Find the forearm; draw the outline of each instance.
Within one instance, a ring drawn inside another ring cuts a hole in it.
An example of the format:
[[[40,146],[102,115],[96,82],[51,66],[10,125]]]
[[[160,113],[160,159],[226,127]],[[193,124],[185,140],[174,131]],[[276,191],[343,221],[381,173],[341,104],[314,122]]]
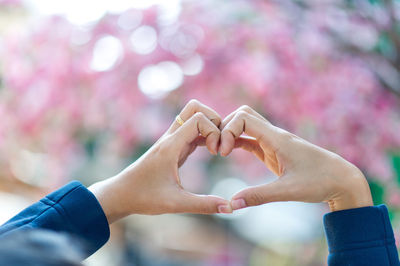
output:
[[[124,184],[123,180],[120,176],[116,176],[96,183],[90,186],[88,190],[92,192],[100,204],[106,216],[109,223],[110,224],[131,214],[129,211],[129,196],[124,196],[124,194],[129,193],[133,189]]]

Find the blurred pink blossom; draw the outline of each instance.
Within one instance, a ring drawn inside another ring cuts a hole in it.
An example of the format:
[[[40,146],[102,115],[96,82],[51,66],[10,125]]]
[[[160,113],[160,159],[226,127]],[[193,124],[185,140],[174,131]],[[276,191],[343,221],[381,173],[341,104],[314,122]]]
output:
[[[1,74],[5,86],[0,93],[0,118],[8,117],[8,122],[0,124],[0,152],[6,152],[1,147],[9,143],[7,149],[32,149],[48,153],[53,159],[51,177],[60,180],[68,178],[68,167],[64,164],[84,149],[83,137],[107,135],[117,142],[115,152],[122,157],[132,153],[138,144],[153,141],[160,136],[186,101],[195,97],[226,115],[243,104],[250,105],[273,122],[317,144],[334,151],[361,167],[371,176],[388,180],[393,176],[386,152],[400,145],[400,121],[397,99],[385,91],[360,59],[339,53],[331,39],[324,34],[328,20],[320,14],[308,13],[301,28],[287,17],[284,6],[274,2],[255,1],[251,2],[240,1],[234,5],[225,4],[213,9],[208,1],[185,5],[178,21],[172,25],[164,25],[158,22],[157,8],[127,11],[143,14],[140,26],[146,25],[154,28],[159,42],[151,54],[142,55],[133,51],[130,39],[133,30],[120,29],[117,14],[109,14],[85,30],[89,41],[78,44],[72,41],[77,31],[83,30],[60,17],[48,17],[33,26],[27,25],[26,32],[9,33],[2,41],[1,57],[4,65]],[[184,77],[182,86],[160,99],[149,98],[138,86],[138,76],[143,68],[164,61],[174,61],[179,64],[194,54],[200,55],[204,65],[198,75]],[[106,71],[97,71],[91,68],[95,44],[104,36],[114,36],[121,44],[123,52],[113,67]],[[253,167],[251,161],[242,156],[234,156],[234,159],[260,172],[257,162]],[[351,23],[350,19],[340,27]]]

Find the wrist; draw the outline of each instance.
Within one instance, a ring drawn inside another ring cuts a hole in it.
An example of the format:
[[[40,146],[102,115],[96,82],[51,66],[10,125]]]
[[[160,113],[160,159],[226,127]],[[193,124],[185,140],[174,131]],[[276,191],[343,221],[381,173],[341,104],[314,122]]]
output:
[[[94,195],[100,204],[106,216],[109,223],[110,224],[130,214],[126,207],[126,205],[120,200],[125,198],[120,187],[118,180],[118,176],[109,178],[103,181],[98,182],[92,185],[88,188]]]
[[[344,176],[345,180],[340,184],[338,191],[334,197],[330,200],[328,202],[331,212],[336,211],[350,209],[365,207],[369,206],[373,206],[372,198],[369,186],[367,181],[365,177],[358,168],[353,168],[351,172]]]

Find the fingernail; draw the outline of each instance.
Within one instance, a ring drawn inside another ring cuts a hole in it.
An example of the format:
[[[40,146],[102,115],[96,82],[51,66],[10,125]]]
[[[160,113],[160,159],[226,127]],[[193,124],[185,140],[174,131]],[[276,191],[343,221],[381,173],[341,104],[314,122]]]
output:
[[[234,210],[241,209],[246,207],[246,203],[244,199],[235,199],[237,200],[233,200],[231,203],[232,209]]]
[[[214,153],[212,154],[217,155],[218,155],[218,144],[219,143],[215,144],[213,151]]]
[[[221,213],[232,213],[232,207],[231,209],[230,205],[219,205],[218,208],[218,212]]]
[[[218,155],[219,148],[219,144],[218,141],[215,145],[215,150],[214,148],[215,154],[216,155]]]
[[[222,147],[220,147],[219,152],[221,156],[225,157],[227,155],[225,151],[224,151]]]

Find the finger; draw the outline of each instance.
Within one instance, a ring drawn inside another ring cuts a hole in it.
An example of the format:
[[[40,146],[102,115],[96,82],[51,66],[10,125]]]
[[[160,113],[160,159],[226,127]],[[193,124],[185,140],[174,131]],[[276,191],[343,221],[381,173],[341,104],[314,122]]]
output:
[[[199,195],[191,193],[186,191],[182,191],[179,197],[179,204],[177,204],[177,212],[186,213],[204,214],[223,213],[233,213],[229,201],[217,196],[205,195]]]
[[[182,119],[183,121],[187,121],[188,120],[195,114],[199,112],[203,113],[204,115],[218,127],[221,123],[221,118],[218,113],[209,107],[196,100],[193,99],[188,102],[188,104],[184,107],[179,115]],[[176,121],[175,120],[168,131],[170,133],[171,133],[175,132],[180,126],[180,124]]]
[[[217,154],[218,150],[218,146],[220,137],[220,131],[218,127],[207,118],[204,114],[200,113],[196,113],[186,122],[179,128],[175,132],[172,136],[173,142],[179,152],[189,145],[198,138],[199,134],[205,138],[205,144],[210,152],[213,154]]]
[[[242,136],[235,140],[235,144],[234,148],[240,148],[252,153],[260,160],[264,163],[266,164],[267,168],[271,170],[275,175],[280,176],[283,174],[283,169],[277,157],[277,154],[272,150],[263,150],[259,144],[254,138],[248,137],[244,137]]]
[[[235,139],[239,138],[241,134],[245,133],[250,136],[254,138],[261,144],[261,142],[265,141],[264,145],[268,145],[270,149],[271,148],[275,149],[276,147],[277,130],[272,124],[252,115],[248,113],[243,111],[238,111],[231,120],[223,129],[221,133],[221,139],[220,152],[222,156],[227,156],[231,152],[235,145]]]
[[[222,124],[221,122],[220,128],[221,130],[232,120],[236,113],[240,112],[241,111],[246,112],[262,120],[269,121],[261,115],[250,107],[246,105],[244,105],[242,106],[233,112],[223,119]]]
[[[235,210],[247,207],[260,205],[271,202],[282,201],[287,201],[291,200],[289,192],[286,185],[278,179],[272,183],[251,187],[242,190],[233,196],[231,202],[232,209]]]
[[[264,153],[262,149],[256,139],[249,137],[242,137],[244,136],[237,138],[235,141],[234,148],[240,148],[249,152],[253,153],[256,157],[262,161],[264,161]]]

